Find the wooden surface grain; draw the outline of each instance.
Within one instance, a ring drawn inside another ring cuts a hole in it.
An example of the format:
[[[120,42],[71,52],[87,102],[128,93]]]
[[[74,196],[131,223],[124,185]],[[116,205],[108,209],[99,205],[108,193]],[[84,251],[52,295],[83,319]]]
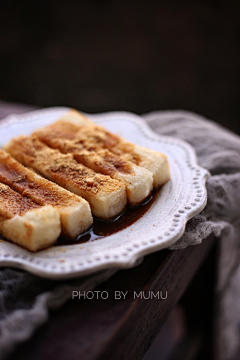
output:
[[[108,281],[95,290],[108,292],[109,296],[108,300],[87,300],[82,299],[69,300],[59,311],[51,313],[48,322],[38,330],[31,340],[18,347],[14,354],[8,360],[25,360],[56,359],[60,360],[71,359],[92,360],[115,359],[136,360],[142,358],[173,308],[184,292],[212,247],[214,243],[215,238],[207,238],[203,244],[176,251],[164,250],[148,256],[144,260],[138,267],[128,270],[121,270]],[[144,291],[146,296],[151,292],[156,293],[161,290],[164,298],[167,294],[167,299],[163,300],[155,298],[146,300],[134,297],[134,292]],[[116,290],[129,293],[125,299],[118,300],[113,297]]]

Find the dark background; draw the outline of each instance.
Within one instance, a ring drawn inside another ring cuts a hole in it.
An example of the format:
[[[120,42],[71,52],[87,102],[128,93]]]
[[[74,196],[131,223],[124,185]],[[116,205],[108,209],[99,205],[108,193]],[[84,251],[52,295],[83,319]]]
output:
[[[0,99],[44,106],[67,105],[88,112],[98,112],[114,110],[126,110],[141,113],[159,109],[184,109],[197,112],[235,131],[240,133],[240,46],[240,8],[237,1],[142,1],[138,0],[125,1],[66,1],[6,1],[1,5],[0,46]]]

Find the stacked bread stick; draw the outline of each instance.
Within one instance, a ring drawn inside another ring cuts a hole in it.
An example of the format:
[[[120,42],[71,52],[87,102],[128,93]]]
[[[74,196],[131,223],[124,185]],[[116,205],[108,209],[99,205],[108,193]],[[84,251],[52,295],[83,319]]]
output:
[[[35,251],[52,245],[62,233],[72,238],[76,237],[90,227],[93,221],[92,215],[107,220],[119,215],[124,209],[127,203],[131,206],[139,204],[149,196],[153,188],[157,189],[169,180],[169,167],[167,157],[161,153],[132,144],[117,136],[112,134],[102,127],[96,125],[79,112],[72,110],[52,125],[37,130],[29,137],[23,135],[13,139],[0,150],[0,234],[6,238],[30,250]]]

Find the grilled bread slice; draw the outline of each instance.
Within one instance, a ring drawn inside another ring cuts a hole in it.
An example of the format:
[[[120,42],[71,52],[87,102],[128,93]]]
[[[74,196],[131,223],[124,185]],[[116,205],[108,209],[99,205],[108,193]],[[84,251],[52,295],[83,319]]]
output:
[[[10,186],[14,190],[25,196],[26,196],[37,204],[42,205],[51,205],[59,211],[63,235],[64,235],[74,238],[86,230],[93,222],[90,207],[86,200],[72,193],[34,173],[34,172],[28,169],[15,160],[8,154],[4,151],[0,149],[0,181],[5,184]]]
[[[117,180],[121,180],[125,183],[127,192],[128,203],[132,206],[142,202],[145,198],[149,196],[153,188],[153,176],[151,172],[142,167],[136,165],[111,152],[107,149],[99,148],[97,142],[89,142],[87,138],[83,141],[79,142],[77,138],[75,138],[75,134],[64,130],[60,125],[54,124],[38,130],[32,135],[35,135],[43,142],[50,147],[58,149],[63,153],[68,153],[72,154],[76,161],[99,173],[107,175]]]
[[[48,179],[55,182],[74,193],[83,197],[90,203],[92,213],[99,218],[108,219],[117,215],[123,210],[127,201],[125,183],[112,179],[108,176],[99,174],[76,162],[70,154],[62,154],[57,150],[51,149],[44,144],[36,137],[31,137],[22,136],[13,139],[4,147],[6,151],[10,153],[13,157],[24,165],[35,169]]]
[[[29,199],[21,195],[13,190],[7,185],[0,183],[0,234],[5,238],[29,250],[34,251],[45,248],[55,243],[61,231],[61,225],[58,211],[51,206],[41,206],[36,204]]]
[[[170,171],[167,156],[161,153],[126,141],[120,137],[111,133],[102,127],[96,125],[85,116],[75,110],[71,110],[59,120],[53,124],[62,129],[69,134],[68,135],[69,139],[77,138],[80,143],[82,142],[86,144],[86,138],[89,143],[95,143],[100,148],[108,149],[115,154],[122,157],[124,160],[129,161],[150,171],[153,175],[153,184],[155,189],[157,189],[168,181],[170,177]]]

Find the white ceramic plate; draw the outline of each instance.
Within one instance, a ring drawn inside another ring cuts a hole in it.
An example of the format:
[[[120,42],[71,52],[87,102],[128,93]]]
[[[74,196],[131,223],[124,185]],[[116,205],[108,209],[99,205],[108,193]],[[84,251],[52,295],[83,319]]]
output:
[[[143,217],[127,228],[107,237],[86,243],[66,246],[56,246],[36,253],[32,253],[4,240],[0,241],[0,266],[11,266],[21,268],[40,276],[51,278],[69,278],[113,267],[118,268],[127,268],[133,266],[139,258],[154,251],[168,247],[179,239],[184,231],[186,222],[204,208],[207,198],[205,184],[208,172],[197,165],[195,153],[192,147],[186,143],[177,139],[158,135],[151,130],[140,117],[130,113],[122,112],[114,112],[89,116],[95,122],[104,126],[111,131],[134,143],[163,153],[167,155],[170,163],[171,179],[162,189],[156,201]],[[67,112],[69,108],[62,108],[58,107],[35,111],[30,113],[10,116],[0,122],[0,148],[13,137],[22,134],[29,134],[38,127],[52,123],[60,116]]]

